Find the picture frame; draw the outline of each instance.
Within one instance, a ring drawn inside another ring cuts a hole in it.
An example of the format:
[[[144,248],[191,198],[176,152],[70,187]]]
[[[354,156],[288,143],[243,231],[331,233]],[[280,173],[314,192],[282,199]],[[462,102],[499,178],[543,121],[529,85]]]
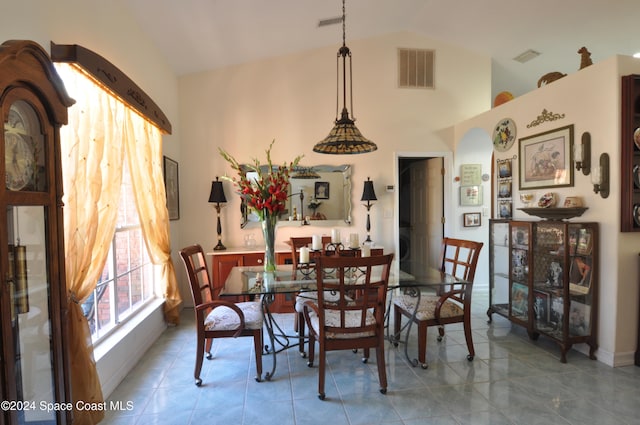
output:
[[[166,205],[168,210],[169,220],[177,220],[180,218],[179,193],[179,167],[178,162],[175,161],[166,156],[163,156],[163,169],[166,198]]]
[[[572,124],[532,136],[519,139],[519,186],[520,190],[539,188],[551,188],[574,186],[574,172],[572,164],[573,152],[574,126]]]
[[[507,159],[497,160],[498,166],[498,178],[502,179],[507,178],[511,178],[512,176],[512,160],[513,159],[509,158]]]
[[[499,217],[502,219],[507,219],[512,217],[512,201],[510,200],[500,200],[498,204],[499,211]]]
[[[538,327],[546,325],[549,321],[550,317],[550,294],[544,291],[534,290],[534,311],[536,324]]]
[[[569,276],[570,290],[573,293],[577,293],[585,295],[590,292],[592,266],[590,257],[574,256],[570,266]]]
[[[481,225],[481,213],[479,212],[473,212],[471,213],[464,213],[463,216],[463,226],[466,227],[480,227]]]
[[[513,282],[511,290],[511,315],[522,320],[528,320],[528,287],[522,284]]]
[[[460,186],[460,206],[477,206],[482,204],[482,185],[475,185],[473,186]]]
[[[572,300],[570,305],[569,320],[569,333],[573,336],[585,336],[591,334],[591,328],[590,324],[591,316],[591,305],[585,304]]]
[[[498,198],[511,198],[512,196],[512,187],[511,180],[506,180],[502,181],[498,181]]]
[[[330,186],[329,182],[315,182],[314,187],[314,194],[316,199],[329,199],[330,195]]]

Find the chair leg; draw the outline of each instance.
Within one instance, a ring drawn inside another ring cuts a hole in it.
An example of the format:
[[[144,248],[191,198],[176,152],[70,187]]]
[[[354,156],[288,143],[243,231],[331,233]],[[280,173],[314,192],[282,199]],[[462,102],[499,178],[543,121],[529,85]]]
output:
[[[473,343],[471,327],[469,323],[467,323],[465,319],[464,327],[465,337],[465,338],[469,352],[467,358],[470,362],[474,359],[475,355],[475,351]]]
[[[370,349],[368,348],[364,348],[363,352],[363,356],[362,361],[363,363],[367,363],[370,356]]]
[[[397,341],[394,344],[397,348],[398,344],[397,340],[398,341],[400,337],[400,333],[402,317],[402,313],[399,307],[394,304],[394,309],[393,307],[394,313],[393,318],[394,322],[393,335],[394,341]]]
[[[443,325],[439,325],[438,328],[439,336],[437,338],[438,341],[442,341],[443,338],[445,334],[445,330]]]
[[[212,346],[213,338],[207,338],[206,341],[205,350],[207,354],[207,359],[210,360],[211,360],[213,356],[212,357],[211,350]]]
[[[427,338],[427,332],[428,328],[425,322],[418,322],[418,359],[423,369],[426,369],[428,366],[426,362]]]
[[[198,337],[196,351],[196,358],[195,363],[194,374],[195,382],[196,386],[201,386],[202,382],[200,375],[202,366],[205,342],[204,338]]]
[[[319,358],[319,367],[318,396],[320,400],[325,400],[325,380],[326,358],[326,353],[324,347],[320,347]]]
[[[299,347],[299,352],[302,357],[306,357],[306,354],[304,350],[305,328],[305,321],[303,313],[295,313],[295,320],[297,323],[296,329],[298,333]]]
[[[313,333],[309,331],[308,351],[309,355],[308,356],[308,361],[307,363],[309,367],[312,367],[314,362],[315,356],[315,337]]]
[[[376,358],[379,378],[380,390],[381,394],[386,394],[387,390],[387,381],[385,360],[384,349],[384,340],[382,340],[376,349]]]
[[[261,382],[262,370],[262,348],[263,346],[262,333],[261,329],[253,334],[254,345],[256,366],[256,370],[257,374],[256,378],[255,378],[257,382]]]

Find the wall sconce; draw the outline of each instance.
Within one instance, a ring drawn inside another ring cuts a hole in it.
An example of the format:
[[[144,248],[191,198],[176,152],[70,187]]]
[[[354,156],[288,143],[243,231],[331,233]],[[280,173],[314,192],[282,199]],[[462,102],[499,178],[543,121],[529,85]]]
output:
[[[217,212],[217,226],[218,244],[212,249],[217,250],[224,250],[227,248],[221,243],[221,238],[222,230],[220,218],[221,203],[226,203],[227,201],[224,192],[222,183],[217,176],[216,180],[212,182],[211,190],[209,198],[209,203],[216,203],[215,207]]]
[[[602,198],[607,198],[609,195],[609,156],[607,153],[603,153],[600,155],[599,166],[593,168],[591,178],[592,183],[594,187],[593,189],[595,193],[599,193]]]
[[[364,182],[364,188],[362,196],[361,201],[366,201],[367,203],[363,205],[367,208],[367,218],[366,225],[367,237],[365,242],[371,242],[370,233],[371,224],[370,223],[370,216],[369,212],[372,205],[371,201],[377,201],[377,198],[374,189],[373,183],[368,176],[368,180]]]
[[[586,132],[582,134],[581,144],[574,144],[574,158],[576,170],[580,171],[581,170],[584,175],[589,175],[591,166],[591,148],[590,144],[591,140],[590,133]]]

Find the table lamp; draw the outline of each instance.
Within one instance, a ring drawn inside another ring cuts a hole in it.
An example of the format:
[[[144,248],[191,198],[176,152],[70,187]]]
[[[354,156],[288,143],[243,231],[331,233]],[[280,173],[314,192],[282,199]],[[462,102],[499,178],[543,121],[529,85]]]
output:
[[[224,250],[227,248],[221,243],[221,238],[222,230],[220,218],[221,203],[226,203],[227,201],[225,196],[222,182],[216,176],[216,180],[212,182],[211,190],[209,198],[209,203],[216,203],[215,207],[217,212],[217,228],[218,242],[214,249],[215,250]]]
[[[372,205],[371,201],[377,201],[377,198],[374,189],[373,183],[368,176],[368,178],[364,183],[364,188],[362,196],[360,201],[366,201],[366,204],[364,204],[367,210],[367,218],[366,225],[367,237],[365,242],[371,242],[370,233],[371,224],[370,223],[370,214],[369,212]]]

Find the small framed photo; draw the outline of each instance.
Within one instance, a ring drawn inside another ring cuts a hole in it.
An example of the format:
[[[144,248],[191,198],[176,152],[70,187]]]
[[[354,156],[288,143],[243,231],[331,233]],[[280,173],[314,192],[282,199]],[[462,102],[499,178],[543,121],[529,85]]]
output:
[[[166,202],[170,221],[171,220],[177,220],[180,218],[179,201],[179,181],[178,162],[177,162],[165,156],[163,158],[163,163],[164,179],[166,195]]]
[[[512,176],[512,159],[508,158],[510,159],[498,160],[497,159],[498,167],[498,178],[511,178]]]
[[[503,181],[498,182],[498,198],[511,198],[512,194],[512,187],[511,180],[507,180]]]
[[[499,203],[499,217],[503,219],[507,218],[511,218],[512,214],[512,202],[509,200],[500,200]]]
[[[315,198],[318,199],[329,199],[329,189],[330,187],[329,182],[315,182],[314,188]]]
[[[589,257],[575,256],[571,262],[569,275],[570,289],[573,292],[581,294],[588,294],[590,290],[591,280],[591,258]]]
[[[464,227],[477,227],[481,226],[481,213],[479,212],[474,212],[472,213],[464,213],[463,216],[463,223]]]

